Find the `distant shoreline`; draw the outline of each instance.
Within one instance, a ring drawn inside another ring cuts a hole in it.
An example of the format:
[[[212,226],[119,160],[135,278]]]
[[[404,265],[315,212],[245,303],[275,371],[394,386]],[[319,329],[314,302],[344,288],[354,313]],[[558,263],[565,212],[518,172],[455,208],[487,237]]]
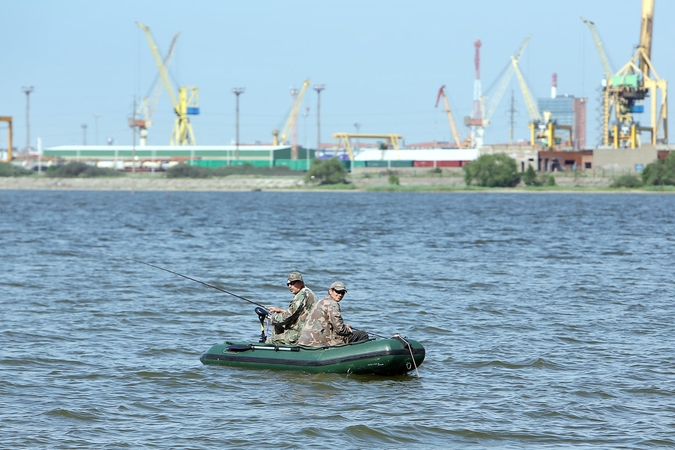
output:
[[[611,178],[578,178],[561,176],[556,177],[556,187],[524,188],[475,188],[467,189],[461,177],[400,177],[400,186],[389,185],[387,178],[379,177],[355,178],[350,188],[342,189],[313,187],[305,186],[302,176],[278,177],[233,176],[219,178],[200,179],[184,178],[167,178],[156,176],[136,176],[84,178],[51,178],[30,176],[32,177],[0,177],[0,190],[107,191],[213,191],[240,191],[331,192],[421,192],[454,193],[648,193],[675,193],[675,190],[610,189]]]

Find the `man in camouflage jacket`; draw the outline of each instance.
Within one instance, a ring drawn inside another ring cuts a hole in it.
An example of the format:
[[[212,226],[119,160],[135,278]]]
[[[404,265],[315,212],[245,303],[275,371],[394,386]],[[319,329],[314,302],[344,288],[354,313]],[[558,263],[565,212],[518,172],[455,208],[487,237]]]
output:
[[[339,303],[344,297],[347,291],[344,283],[337,281],[330,286],[328,291],[328,295],[316,303],[309,316],[297,344],[307,346],[331,346],[344,344],[351,342],[368,339],[368,333],[357,330],[353,330],[349,324],[344,324],[340,309]]]
[[[276,307],[270,307],[266,308],[271,312],[271,321],[273,329],[273,335],[268,338],[267,342],[277,344],[293,345],[297,343],[301,331],[305,325],[310,312],[316,301],[316,296],[310,289],[305,286],[302,276],[300,272],[294,271],[288,276],[287,285],[290,292],[295,295],[293,299],[286,310]]]

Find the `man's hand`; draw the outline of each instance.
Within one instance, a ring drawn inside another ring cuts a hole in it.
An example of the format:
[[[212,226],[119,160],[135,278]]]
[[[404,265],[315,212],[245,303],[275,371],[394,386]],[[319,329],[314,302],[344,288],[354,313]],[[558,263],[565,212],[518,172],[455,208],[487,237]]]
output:
[[[275,307],[271,307],[267,309],[273,313],[281,313],[285,312],[285,310],[281,308]]]

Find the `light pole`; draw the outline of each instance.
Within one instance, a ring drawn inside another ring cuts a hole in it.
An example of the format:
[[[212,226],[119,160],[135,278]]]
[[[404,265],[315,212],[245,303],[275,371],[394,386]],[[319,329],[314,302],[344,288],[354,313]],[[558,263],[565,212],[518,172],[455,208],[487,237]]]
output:
[[[95,119],[95,145],[98,145],[98,119],[100,116],[100,114],[96,113],[94,113],[93,116]]]
[[[83,145],[87,146],[87,124],[82,124],[81,126],[83,130]]]
[[[27,134],[26,143],[25,154],[27,157],[29,153],[30,141],[30,118],[29,113],[30,109],[29,107],[30,103],[29,102],[29,98],[30,94],[34,91],[33,85],[28,87],[22,87],[22,91],[26,94],[26,130]]]
[[[232,92],[235,94],[236,98],[236,138],[235,147],[236,145],[235,159],[239,159],[239,95],[245,92],[245,87],[238,87],[236,88],[232,88]]]
[[[361,124],[357,122],[353,124],[355,125],[356,130],[356,134],[359,134]],[[356,149],[359,150],[360,148],[360,141],[357,137],[356,145]]]
[[[309,170],[310,163],[309,150],[307,146],[307,117],[309,114],[310,108],[306,106],[306,111],[302,114],[304,119],[304,142],[303,146],[305,150],[306,154],[306,169]]]
[[[291,160],[298,160],[297,135],[297,109],[293,107],[292,111],[293,117],[292,141],[291,156]],[[295,105],[295,102],[300,91],[296,88],[291,88],[290,93],[292,100],[292,105]]]
[[[325,84],[317,84],[313,86],[313,90],[317,91],[317,149],[315,150],[320,151],[321,149],[321,137],[320,114],[320,97],[321,91],[325,89]]]

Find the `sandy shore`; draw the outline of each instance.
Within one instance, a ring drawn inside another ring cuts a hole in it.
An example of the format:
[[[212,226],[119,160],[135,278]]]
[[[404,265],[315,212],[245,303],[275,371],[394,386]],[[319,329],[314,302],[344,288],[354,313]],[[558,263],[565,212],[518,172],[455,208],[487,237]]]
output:
[[[156,175],[154,176],[126,176],[114,178],[71,178],[21,177],[0,177],[0,190],[94,190],[117,191],[240,191],[263,190],[298,190],[307,189],[302,176],[294,177],[273,177],[235,176],[207,179],[169,179]],[[400,175],[400,186],[417,187],[431,190],[435,187],[460,187],[465,186],[462,176],[412,176]],[[556,175],[556,185],[563,187],[575,187],[602,188],[611,185],[612,178]],[[388,177],[375,174],[368,176],[353,176],[351,181],[359,190],[388,185]]]

